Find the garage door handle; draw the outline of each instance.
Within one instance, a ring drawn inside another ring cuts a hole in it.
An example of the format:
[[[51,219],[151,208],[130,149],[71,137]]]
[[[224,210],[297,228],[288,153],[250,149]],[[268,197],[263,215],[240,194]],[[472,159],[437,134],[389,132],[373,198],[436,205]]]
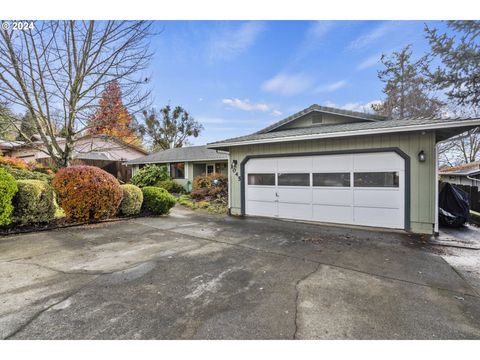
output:
[[[278,197],[279,197],[278,193],[276,191],[275,196]]]

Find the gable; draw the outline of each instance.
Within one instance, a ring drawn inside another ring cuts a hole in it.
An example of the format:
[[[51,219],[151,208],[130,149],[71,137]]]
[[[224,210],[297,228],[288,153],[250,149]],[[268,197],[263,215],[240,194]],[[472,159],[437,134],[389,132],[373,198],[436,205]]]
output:
[[[272,130],[273,131],[278,131],[290,129],[304,128],[313,126],[317,126],[349,123],[366,121],[367,120],[355,118],[347,116],[327,113],[325,113],[318,111],[313,111],[291,121]]]

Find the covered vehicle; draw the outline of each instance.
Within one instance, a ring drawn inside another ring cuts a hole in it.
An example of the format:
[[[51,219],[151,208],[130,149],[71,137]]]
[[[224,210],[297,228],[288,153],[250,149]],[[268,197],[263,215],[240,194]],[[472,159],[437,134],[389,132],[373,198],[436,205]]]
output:
[[[459,227],[468,221],[470,209],[469,195],[465,192],[457,187],[449,183],[444,183],[439,194],[439,220],[441,225],[452,227]]]

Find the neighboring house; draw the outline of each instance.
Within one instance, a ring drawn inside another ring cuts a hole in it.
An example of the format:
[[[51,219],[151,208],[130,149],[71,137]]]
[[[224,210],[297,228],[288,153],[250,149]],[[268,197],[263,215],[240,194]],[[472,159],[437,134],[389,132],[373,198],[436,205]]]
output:
[[[207,148],[204,144],[201,146],[194,146],[161,150],[143,157],[129,161],[127,164],[133,168],[133,175],[140,168],[148,164],[166,165],[168,167],[170,176],[178,183],[185,187],[186,191],[190,191],[193,179],[197,176],[206,174],[219,173],[228,176],[227,163],[228,165],[228,154]]]
[[[88,135],[80,138],[74,144],[73,164],[81,164],[95,166],[99,167],[110,173],[125,182],[129,180],[131,176],[131,169],[124,164],[126,161],[135,159],[146,155],[149,152],[138,146],[124,142],[120,139],[103,135]],[[38,136],[32,137],[33,145],[22,141],[10,141],[4,140],[0,141],[0,153],[3,155],[21,158],[28,162],[34,160],[48,165],[52,162],[49,156],[45,151],[45,147]],[[60,145],[65,142],[63,138],[56,139]]]
[[[436,144],[465,131],[480,126],[480,118],[448,119],[434,119],[424,118],[389,120],[380,116],[313,105],[308,108],[253,134],[207,144],[208,148],[229,152],[229,208],[232,215],[246,215],[398,229],[419,233],[431,234],[438,231],[437,159]]]
[[[441,181],[459,185],[465,185],[478,187],[480,191],[480,161],[474,162],[453,167],[445,167],[439,170],[439,177]]]

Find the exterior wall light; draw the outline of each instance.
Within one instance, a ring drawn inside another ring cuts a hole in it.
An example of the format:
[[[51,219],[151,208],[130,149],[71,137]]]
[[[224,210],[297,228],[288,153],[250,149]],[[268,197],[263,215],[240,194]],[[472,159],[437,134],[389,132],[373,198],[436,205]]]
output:
[[[425,162],[426,158],[426,155],[424,151],[422,149],[418,154],[418,158],[419,162]]]

